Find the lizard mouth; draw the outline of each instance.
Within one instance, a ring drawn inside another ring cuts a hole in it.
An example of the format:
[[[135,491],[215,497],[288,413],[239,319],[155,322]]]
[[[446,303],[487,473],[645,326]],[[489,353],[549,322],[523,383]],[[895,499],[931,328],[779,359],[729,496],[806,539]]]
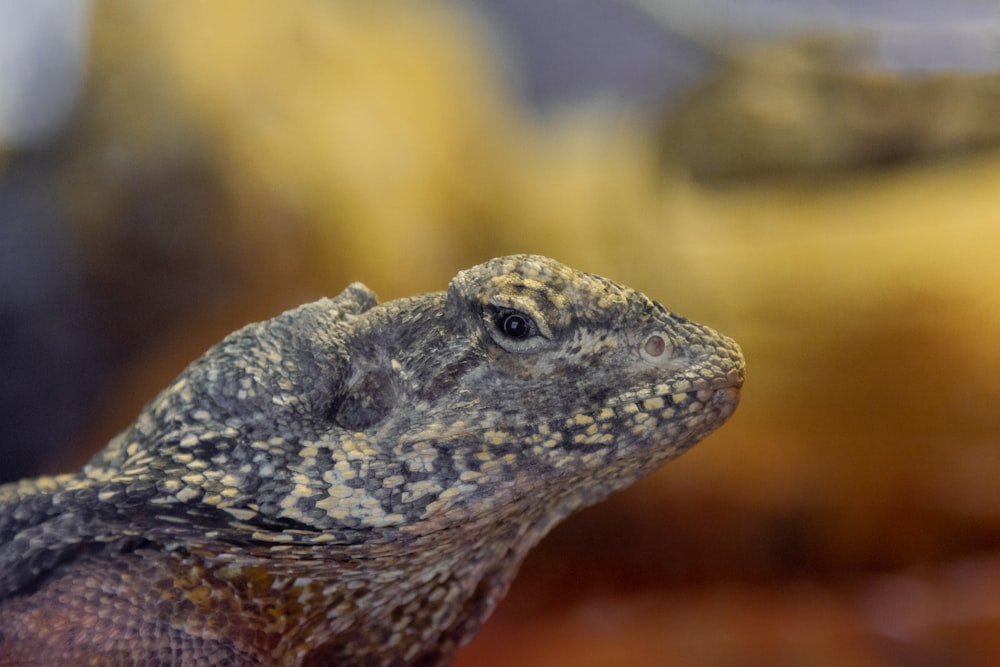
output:
[[[546,423],[535,431],[529,440],[545,448],[560,448],[572,450],[576,454],[603,451],[610,456],[625,443],[660,443],[673,440],[682,451],[722,424],[737,409],[742,381],[740,376],[734,375],[696,383],[681,390],[679,384],[667,385],[663,384],[622,394],[606,402],[605,406],[595,411],[584,412]]]
[[[707,378],[682,379],[671,383],[662,383],[626,392],[611,398],[607,403],[608,408],[632,410],[627,407],[634,404],[639,412],[657,411],[669,407],[685,405],[692,411],[697,411],[711,402],[723,404],[737,403],[744,379],[743,368],[737,368],[724,375]]]
[[[702,422],[720,423],[734,412],[739,402],[741,383],[720,380],[703,387],[682,389],[675,387],[656,386],[647,391],[634,393],[617,397],[600,415],[613,419],[627,420],[639,424],[654,417],[661,421],[674,422],[692,427]],[[615,413],[612,418],[609,412]]]
[[[520,449],[524,444],[547,447],[574,445],[584,448],[607,446],[627,434],[638,436],[663,430],[670,436],[690,431],[707,433],[725,421],[736,410],[743,381],[742,370],[709,379],[699,378],[670,383],[662,383],[631,390],[605,399],[601,407],[582,410],[528,424],[493,423],[486,425],[459,421],[445,424],[437,423],[425,429],[403,435],[399,442],[406,446],[430,442],[454,442],[471,437],[477,440],[484,440],[490,449],[510,448],[511,443],[522,443],[512,449]]]

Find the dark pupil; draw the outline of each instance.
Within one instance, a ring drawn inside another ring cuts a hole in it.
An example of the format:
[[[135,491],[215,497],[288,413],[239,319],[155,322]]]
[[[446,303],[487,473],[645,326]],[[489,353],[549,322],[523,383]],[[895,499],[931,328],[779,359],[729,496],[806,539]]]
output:
[[[530,327],[527,318],[521,315],[513,313],[501,314],[498,319],[498,323],[500,328],[505,335],[513,339],[521,339],[527,337],[530,332]]]

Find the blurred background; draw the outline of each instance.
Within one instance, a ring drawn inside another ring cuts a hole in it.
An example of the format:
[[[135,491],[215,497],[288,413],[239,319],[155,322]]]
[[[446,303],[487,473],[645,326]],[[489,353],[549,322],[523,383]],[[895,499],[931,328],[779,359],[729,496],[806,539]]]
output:
[[[384,299],[443,289],[454,272],[498,254],[532,251],[616,279],[736,338],[744,346],[750,373],[742,407],[719,433],[658,473],[563,524],[532,553],[508,596],[457,665],[1000,665],[1000,6],[973,0],[671,0],[489,0],[454,2],[191,0],[0,0],[0,481],[78,468],[191,360],[231,330],[363,280]]]

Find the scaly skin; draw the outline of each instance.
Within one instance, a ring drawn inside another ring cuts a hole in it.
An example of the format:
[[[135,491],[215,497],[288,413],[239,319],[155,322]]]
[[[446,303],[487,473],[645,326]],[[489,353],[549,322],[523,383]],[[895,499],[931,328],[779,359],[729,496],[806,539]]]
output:
[[[335,299],[323,299],[235,332],[194,362],[81,472],[0,486],[0,665],[443,665],[471,638],[502,596],[527,551],[567,514],[626,486],[686,450],[722,423],[735,409],[745,370],[735,342],[678,316],[638,292],[536,255],[497,258],[458,274],[447,291],[378,304],[373,292],[356,282]]]

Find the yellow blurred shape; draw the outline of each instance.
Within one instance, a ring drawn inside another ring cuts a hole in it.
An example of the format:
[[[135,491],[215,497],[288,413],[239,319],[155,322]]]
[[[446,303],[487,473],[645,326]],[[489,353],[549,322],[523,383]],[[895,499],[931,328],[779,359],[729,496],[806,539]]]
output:
[[[487,184],[502,152],[499,134],[506,132],[497,81],[481,43],[483,35],[469,16],[441,3],[216,1],[212,3],[162,1],[159,25],[178,93],[197,119],[202,131],[219,143],[225,168],[238,190],[265,187],[316,223],[330,263],[349,258],[358,276],[384,275],[395,290],[405,293],[414,274],[420,274],[430,264],[451,265],[462,235],[454,233],[483,195],[475,190]]]

